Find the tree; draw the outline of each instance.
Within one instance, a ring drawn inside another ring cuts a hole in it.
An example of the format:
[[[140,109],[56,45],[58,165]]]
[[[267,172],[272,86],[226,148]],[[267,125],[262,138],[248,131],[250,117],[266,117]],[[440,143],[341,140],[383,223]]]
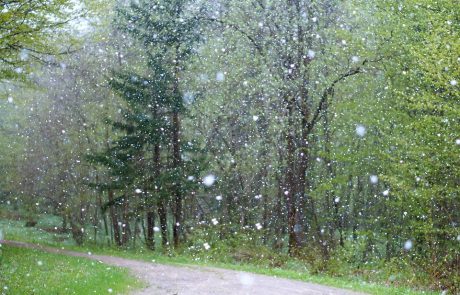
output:
[[[294,253],[306,242],[300,236],[301,228],[306,228],[306,218],[317,214],[304,205],[313,201],[309,196],[309,175],[316,128],[326,110],[332,103],[333,95],[344,82],[370,68],[370,62],[378,58],[366,51],[367,43],[351,32],[353,27],[342,25],[346,22],[353,23],[354,18],[349,7],[336,1],[322,1],[314,5],[307,1],[288,1],[283,3],[263,1],[227,1],[214,17],[204,18],[209,22],[226,28],[225,39],[227,43],[222,52],[222,59],[232,54],[240,55],[243,60],[236,60],[245,70],[238,74],[245,83],[253,83],[261,87],[257,90],[251,89],[244,91],[245,87],[232,79],[233,87],[239,87],[238,94],[247,95],[246,101],[266,100],[270,107],[276,123],[270,126],[277,132],[272,142],[283,142],[283,147],[276,147],[281,152],[273,152],[273,146],[271,155],[282,154],[283,158],[278,164],[279,170],[278,180],[282,198],[281,203],[286,205],[290,253]],[[319,226],[314,235],[320,237]],[[254,63],[245,61],[244,59],[254,59]],[[320,245],[325,242],[317,239]],[[229,138],[228,143],[235,139]],[[228,83],[221,83],[224,87]]]
[[[392,207],[398,208],[399,216],[389,216],[394,222],[387,224],[394,236],[398,236],[400,245],[409,241],[414,247],[411,255],[418,265],[426,268],[426,272],[431,274],[441,287],[458,290],[458,269],[458,250],[460,199],[458,191],[460,170],[458,152],[460,141],[458,140],[460,111],[458,103],[460,99],[458,82],[460,78],[458,54],[460,48],[458,19],[459,15],[457,4],[452,1],[443,1],[436,2],[427,1],[405,1],[398,6],[385,0],[384,13],[388,15],[388,11],[397,11],[389,21],[389,25],[398,23],[397,29],[393,26],[387,29],[393,37],[393,50],[395,58],[386,72],[388,76],[388,86],[394,99],[394,107],[391,111],[392,117],[399,118],[399,123],[405,128],[394,128],[385,134],[394,147],[392,152],[385,159],[390,165],[385,165],[387,181],[394,192]],[[451,269],[452,271],[434,271],[434,269]]]
[[[2,1],[0,15],[0,59],[1,63],[0,74],[0,79],[17,79],[25,77],[26,69],[30,64],[30,60],[35,61],[45,61],[47,57],[62,53],[71,50],[71,47],[63,49],[58,46],[53,45],[57,35],[64,35],[63,26],[69,22],[72,12],[77,15],[81,13],[73,9],[72,1],[66,0],[55,0],[51,1],[39,0],[35,1],[21,0],[6,0]]]
[[[181,74],[185,66],[185,61],[193,51],[194,46],[200,39],[199,21],[195,15],[201,11],[193,1],[187,0],[161,1],[131,1],[127,7],[119,7],[118,12],[118,27],[122,30],[141,42],[145,47],[146,52],[156,64],[160,65],[166,72],[171,79],[164,95],[168,95],[171,111],[171,139],[170,143],[173,162],[172,168],[175,175],[174,186],[174,214],[173,237],[175,247],[179,245],[182,233],[183,197],[183,183],[185,179],[181,155],[181,120],[180,115],[183,111],[183,95],[180,88]]]

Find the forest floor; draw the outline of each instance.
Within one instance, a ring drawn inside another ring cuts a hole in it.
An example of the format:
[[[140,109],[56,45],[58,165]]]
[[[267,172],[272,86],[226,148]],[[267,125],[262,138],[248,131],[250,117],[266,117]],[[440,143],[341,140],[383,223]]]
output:
[[[127,268],[134,275],[146,284],[146,288],[134,292],[135,295],[158,294],[175,294],[179,295],[188,294],[259,294],[263,295],[274,294],[342,294],[346,295],[359,294],[364,294],[346,290],[310,283],[272,277],[262,275],[224,269],[186,265],[182,266],[165,265],[149,262],[104,255],[94,255],[90,253],[86,253],[64,250],[29,243],[12,241],[0,241],[4,244],[17,247],[23,247],[42,250],[47,252],[87,258],[99,261],[109,265]]]

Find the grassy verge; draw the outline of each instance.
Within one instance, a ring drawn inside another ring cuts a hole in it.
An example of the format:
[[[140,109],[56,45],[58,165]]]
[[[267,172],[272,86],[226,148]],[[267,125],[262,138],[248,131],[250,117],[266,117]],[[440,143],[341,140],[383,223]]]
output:
[[[111,267],[101,263],[87,259],[47,253],[37,250],[11,247],[3,245],[1,248],[0,261],[0,293],[5,295],[16,294],[33,294],[37,295],[58,294],[125,294],[130,290],[141,286],[141,283],[128,274],[127,270],[121,268]]]
[[[39,228],[49,228],[53,222],[47,217],[40,221],[36,228],[24,228],[22,222],[8,220],[0,221],[0,229],[3,228],[6,239],[35,243],[77,251],[116,256],[147,261],[152,261],[166,264],[210,266],[249,272],[316,283],[374,294],[439,294],[434,292],[422,291],[417,291],[401,286],[390,286],[377,282],[370,283],[365,281],[362,276],[351,276],[333,277],[325,275],[310,274],[304,264],[294,259],[286,258],[289,259],[282,267],[276,267],[270,266],[269,261],[262,260],[257,263],[239,262],[230,258],[230,255],[207,252],[202,252],[197,255],[187,255],[170,252],[166,254],[159,252],[154,252],[141,248],[126,250],[122,250],[109,247],[96,246],[94,245],[76,246],[72,240],[67,234],[57,233],[50,233]]]

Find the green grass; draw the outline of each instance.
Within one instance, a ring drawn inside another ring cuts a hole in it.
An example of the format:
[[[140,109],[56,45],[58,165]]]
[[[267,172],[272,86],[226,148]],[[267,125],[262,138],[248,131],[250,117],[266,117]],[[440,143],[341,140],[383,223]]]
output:
[[[72,239],[70,234],[66,233],[52,233],[44,230],[41,228],[52,228],[47,224],[52,221],[47,218],[42,218],[39,222],[36,227],[24,227],[25,221],[9,220],[6,219],[0,220],[0,237],[3,231],[4,239],[27,242],[38,244],[54,246],[72,246],[76,244]]]
[[[269,261],[260,260],[256,263],[252,262],[238,262],[231,259],[229,255],[223,254],[225,251],[217,251],[223,253],[202,252],[197,255],[187,255],[171,252],[166,255],[160,251],[154,252],[141,248],[126,250],[122,250],[110,247],[105,247],[88,244],[81,246],[77,246],[67,234],[51,233],[41,230],[40,227],[48,227],[52,226],[53,222],[52,218],[48,216],[43,216],[39,221],[37,228],[23,228],[23,222],[7,220],[9,221],[0,221],[0,230],[3,228],[6,239],[28,242],[37,243],[44,245],[56,247],[64,247],[70,250],[116,256],[147,261],[152,261],[165,264],[210,266],[249,272],[322,284],[342,288],[365,292],[372,294],[405,294],[409,295],[416,294],[440,294],[435,292],[423,291],[415,291],[403,286],[392,286],[383,284],[382,281],[378,282],[366,282],[361,275],[334,277],[324,275],[310,274],[308,269],[305,264],[294,259],[289,258],[284,265],[280,268],[271,267]]]
[[[1,248],[0,261],[0,288],[3,295],[16,294],[20,295],[25,294],[43,295],[54,294],[126,294],[129,290],[140,287],[141,283],[127,273],[129,272],[125,269],[112,267],[93,260],[43,252],[38,250],[12,247],[3,245]]]

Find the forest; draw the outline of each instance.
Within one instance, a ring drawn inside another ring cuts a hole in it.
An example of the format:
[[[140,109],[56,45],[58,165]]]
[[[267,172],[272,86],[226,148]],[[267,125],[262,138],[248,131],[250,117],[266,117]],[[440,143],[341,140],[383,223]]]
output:
[[[445,294],[460,293],[460,85],[460,6],[457,0],[78,0],[0,0],[0,242],[17,220],[25,229],[39,230],[57,238],[64,236],[76,247],[152,252],[164,257],[181,256],[212,263],[248,264],[263,268],[292,268],[315,275],[343,278],[356,278],[384,285]],[[53,227],[39,227],[42,216],[58,220]],[[3,258],[0,251],[0,288]]]

